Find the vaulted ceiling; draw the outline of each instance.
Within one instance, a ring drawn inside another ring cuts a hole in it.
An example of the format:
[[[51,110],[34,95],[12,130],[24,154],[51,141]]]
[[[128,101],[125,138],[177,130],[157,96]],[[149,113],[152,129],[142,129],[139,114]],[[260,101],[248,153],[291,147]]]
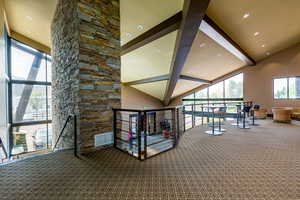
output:
[[[225,0],[211,0],[206,15],[222,30],[246,53],[257,62],[300,41],[300,28],[299,24],[300,16],[300,0]],[[181,73],[183,75],[211,81],[223,75],[249,64],[240,58],[210,35],[199,29]],[[126,54],[121,56],[121,79],[123,83],[169,74],[178,31],[174,31]],[[183,9],[184,0],[120,0],[121,26],[121,44],[123,45],[131,41]],[[5,0],[8,20],[10,26],[13,31],[20,33],[45,45],[50,46],[50,26],[57,0]],[[168,81],[163,80],[155,82],[131,85],[137,89],[163,101]],[[178,80],[172,98],[182,94],[203,84],[199,82],[188,80]]]

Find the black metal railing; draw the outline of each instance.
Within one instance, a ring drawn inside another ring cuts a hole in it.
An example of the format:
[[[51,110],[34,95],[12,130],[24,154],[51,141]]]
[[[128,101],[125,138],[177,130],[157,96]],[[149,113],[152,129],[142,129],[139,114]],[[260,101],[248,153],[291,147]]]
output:
[[[172,108],[152,109],[147,110],[125,109],[113,109],[113,123],[114,143],[114,147],[122,151],[127,153],[140,160],[146,160],[146,159],[175,148],[178,143],[180,137],[183,133],[183,112],[182,107],[174,107]]]
[[[224,101],[224,99],[215,99],[215,101],[214,102],[210,101],[209,103],[201,103],[195,104],[195,102],[183,106],[184,120],[184,131],[188,130],[195,127],[199,125],[203,125],[209,123],[212,119],[212,114],[207,107],[212,106],[223,106],[227,108],[226,113],[224,116],[227,118],[236,118],[238,117],[238,113],[236,105],[240,105],[243,106],[252,104],[252,102],[250,101]],[[185,103],[187,102],[189,101],[185,101]]]
[[[60,140],[63,134],[66,127],[71,120],[73,120],[73,135],[74,139],[73,137],[74,147],[74,156],[78,158],[78,148],[77,131],[77,116],[75,115],[69,115],[66,120],[62,129],[60,132],[60,133],[57,139],[53,148],[53,152],[57,147],[58,143]]]

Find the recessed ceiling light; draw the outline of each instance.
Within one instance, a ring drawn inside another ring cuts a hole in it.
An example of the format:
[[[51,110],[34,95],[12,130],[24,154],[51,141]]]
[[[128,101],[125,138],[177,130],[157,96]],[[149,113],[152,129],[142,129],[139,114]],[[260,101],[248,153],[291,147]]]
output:
[[[126,36],[129,38],[133,37],[132,36],[132,34],[130,33],[126,33]]]
[[[250,13],[245,13],[243,16],[244,19],[248,18],[250,15]]]
[[[200,46],[200,48],[204,47],[206,44],[205,43],[201,43]]]
[[[266,55],[269,56],[270,54],[270,52],[266,52]]]
[[[260,46],[264,48],[265,46],[265,45],[264,43],[263,45]]]
[[[30,16],[26,16],[26,20],[27,19],[31,21],[34,19]]]
[[[137,28],[139,30],[143,30],[145,28],[141,25],[138,25]]]
[[[254,36],[258,36],[260,33],[261,32],[256,32],[255,31]]]
[[[222,56],[222,54],[218,53],[217,55],[218,57]]]

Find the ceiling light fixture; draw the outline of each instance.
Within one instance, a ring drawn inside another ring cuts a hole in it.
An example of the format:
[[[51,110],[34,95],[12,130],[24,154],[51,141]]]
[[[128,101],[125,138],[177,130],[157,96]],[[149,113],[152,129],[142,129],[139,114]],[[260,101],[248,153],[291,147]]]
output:
[[[218,52],[217,56],[220,57],[223,55],[219,53]]]
[[[137,28],[139,30],[143,30],[145,28],[141,25],[138,25]]]
[[[265,44],[262,44],[264,45],[260,46],[264,48],[265,46]]]
[[[129,38],[133,37],[132,36],[132,34],[130,33],[126,33],[126,36]]]
[[[269,56],[270,54],[270,52],[266,52],[266,55]]]
[[[200,46],[200,48],[204,47],[206,44],[205,43],[201,43]]]
[[[26,16],[27,19],[31,21],[34,19],[30,16]]]
[[[250,15],[250,13],[245,13],[243,16],[244,19],[248,18]]]
[[[261,32],[256,32],[255,31],[254,36],[258,36],[260,33]]]

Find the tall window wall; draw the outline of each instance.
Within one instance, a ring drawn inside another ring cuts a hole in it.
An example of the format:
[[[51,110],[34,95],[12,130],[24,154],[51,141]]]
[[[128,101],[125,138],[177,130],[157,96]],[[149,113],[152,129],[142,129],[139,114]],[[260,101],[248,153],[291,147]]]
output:
[[[11,77],[10,89],[11,99],[10,97],[11,109],[10,107],[12,126],[11,136],[12,140],[11,143],[12,155],[30,152],[46,149],[51,147],[52,141],[51,116],[51,59],[49,55],[30,47],[15,40],[11,39],[10,42],[10,79]]]
[[[241,73],[237,75],[215,84],[203,89],[184,97],[182,102],[186,105],[195,104],[195,107],[197,107],[197,104],[213,104],[220,103],[222,104],[228,101],[239,101],[243,100],[243,73]]]
[[[7,42],[6,38],[7,34],[5,28],[5,26],[1,27],[0,28],[0,141],[0,161],[1,163],[1,159],[6,158],[6,152],[8,148],[9,140],[9,133],[8,129],[9,125],[8,114],[8,86],[9,78],[8,76],[7,61],[6,57],[7,53]],[[3,150],[1,147],[3,144],[6,150]]]

